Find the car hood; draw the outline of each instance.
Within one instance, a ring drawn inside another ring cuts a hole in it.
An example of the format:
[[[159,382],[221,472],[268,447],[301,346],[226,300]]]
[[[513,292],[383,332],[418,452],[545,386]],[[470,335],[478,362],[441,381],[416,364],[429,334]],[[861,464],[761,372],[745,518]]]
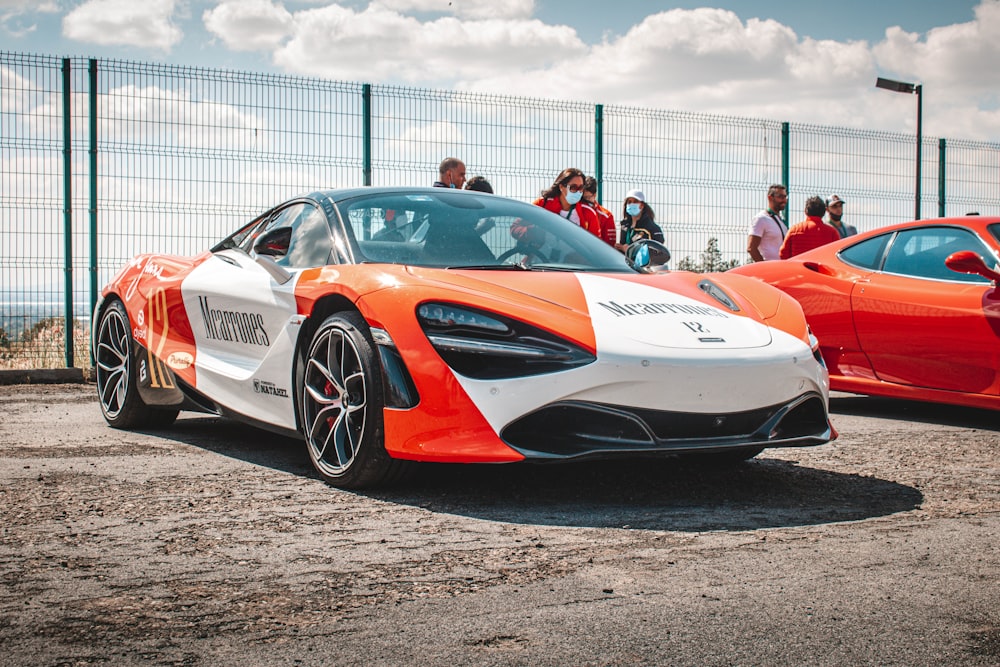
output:
[[[698,349],[741,349],[768,346],[772,340],[772,330],[745,310],[733,312],[696,287],[692,274],[657,275],[455,270],[410,267],[408,272],[421,281],[428,281],[486,299],[501,302],[509,314],[522,317],[537,325],[559,329],[560,318],[585,317],[590,323],[599,346]]]

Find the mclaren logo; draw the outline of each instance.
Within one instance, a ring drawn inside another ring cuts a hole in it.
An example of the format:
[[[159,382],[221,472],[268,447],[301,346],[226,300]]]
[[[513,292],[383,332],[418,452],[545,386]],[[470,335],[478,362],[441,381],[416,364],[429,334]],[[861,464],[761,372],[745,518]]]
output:
[[[609,302],[598,302],[600,306],[615,314],[615,317],[644,315],[671,314],[699,315],[728,318],[729,316],[717,309],[706,306],[691,304],[651,303],[630,303],[622,304],[613,301]]]
[[[253,383],[254,391],[257,393],[280,397],[288,397],[288,390],[278,387],[272,382],[257,379],[253,379]]]
[[[251,313],[238,311],[215,309],[210,307],[207,297],[199,296],[199,302],[205,328],[205,335],[210,339],[241,343],[251,345],[268,346],[270,342],[263,321],[263,316],[258,313]]]

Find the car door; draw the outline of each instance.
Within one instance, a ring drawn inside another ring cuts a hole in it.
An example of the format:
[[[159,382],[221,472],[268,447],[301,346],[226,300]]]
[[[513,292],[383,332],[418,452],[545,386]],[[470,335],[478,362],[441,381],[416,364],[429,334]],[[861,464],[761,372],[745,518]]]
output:
[[[937,225],[900,230],[889,244],[881,270],[858,282],[852,294],[852,310],[859,342],[878,378],[884,381],[913,386],[974,393],[996,393],[997,370],[1000,359],[1000,340],[987,318],[997,316],[988,306],[996,297],[996,289],[981,276],[953,272],[944,265],[945,258],[958,250],[971,250],[982,256],[991,267],[997,266],[993,251],[971,230],[955,226]]]
[[[302,318],[298,315],[294,289],[300,269],[329,263],[331,247],[329,225],[321,209],[309,202],[299,201],[275,211],[246,240],[243,248],[217,251],[185,280],[183,287],[184,304],[190,318],[197,349],[195,365],[198,389],[227,408],[271,424],[294,429],[292,360]],[[254,242],[269,231],[289,229],[287,251],[259,261],[253,248]],[[281,282],[260,263],[272,262],[287,272],[288,280]]]

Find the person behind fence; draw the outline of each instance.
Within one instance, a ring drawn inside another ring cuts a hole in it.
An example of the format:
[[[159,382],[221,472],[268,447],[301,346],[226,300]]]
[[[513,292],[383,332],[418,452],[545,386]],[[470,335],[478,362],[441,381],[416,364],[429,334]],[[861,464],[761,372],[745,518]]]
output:
[[[780,259],[786,259],[840,239],[840,235],[835,228],[823,221],[822,217],[826,209],[826,202],[819,196],[813,196],[806,200],[804,211],[807,217],[804,221],[797,223],[790,228],[779,250]]]
[[[769,187],[767,194],[768,205],[766,209],[758,213],[752,222],[748,238],[747,251],[754,262],[779,259],[780,249],[788,230],[780,215],[787,205],[787,189],[784,185],[774,184]]]
[[[491,194],[495,193],[489,181],[484,176],[478,175],[468,179],[465,185],[466,190],[481,192]],[[482,235],[495,227],[495,220],[492,218],[485,218],[478,221],[475,228],[477,233]]]
[[[601,232],[600,237],[608,244],[614,246],[616,241],[617,236],[614,217],[612,213],[597,201],[597,196],[598,184],[596,178],[591,176],[587,176],[584,181],[584,191],[583,200],[591,206],[597,212]]]
[[[663,243],[665,239],[662,229],[655,221],[655,213],[652,208],[647,202],[644,192],[638,189],[632,189],[626,193],[620,225],[619,243],[616,247],[623,252],[628,245],[643,238],[654,240]]]
[[[467,180],[465,184],[465,189],[475,191],[482,192],[490,194],[494,194],[494,191],[489,181],[484,176],[478,175]]]
[[[837,195],[831,195],[826,202],[827,222],[838,231],[840,238],[844,238],[857,234],[857,228],[842,221],[843,214],[845,201]]]
[[[442,160],[439,166],[439,179],[433,183],[433,187],[452,188],[461,189],[466,179],[466,167],[463,161],[454,157],[449,157]]]
[[[585,175],[578,168],[567,168],[560,173],[550,187],[541,192],[541,196],[535,200],[534,204],[559,215],[601,239],[600,223],[596,211],[583,200]],[[520,241],[531,241],[521,237],[528,233],[526,225],[518,225],[511,228],[512,235]]]

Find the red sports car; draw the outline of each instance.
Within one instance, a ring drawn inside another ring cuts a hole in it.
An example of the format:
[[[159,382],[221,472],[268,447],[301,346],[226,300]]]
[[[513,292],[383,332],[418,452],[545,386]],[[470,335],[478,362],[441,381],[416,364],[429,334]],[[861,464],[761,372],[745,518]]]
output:
[[[1000,217],[969,216],[902,223],[844,239],[786,260],[756,263],[732,269],[732,273],[754,276],[781,289],[798,300],[816,337],[829,370],[832,390],[963,405],[1000,410],[1000,291],[996,287],[1000,274]]]

